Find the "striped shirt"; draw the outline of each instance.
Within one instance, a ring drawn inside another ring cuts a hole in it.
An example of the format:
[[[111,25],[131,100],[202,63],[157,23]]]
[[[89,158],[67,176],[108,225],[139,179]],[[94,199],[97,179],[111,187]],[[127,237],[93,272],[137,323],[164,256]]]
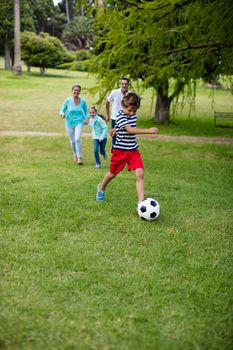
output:
[[[134,150],[138,148],[138,145],[136,141],[136,135],[134,134],[129,134],[125,129],[126,124],[132,126],[130,127],[136,128],[136,122],[137,118],[136,114],[133,115],[129,117],[122,111],[124,110],[120,110],[117,115],[115,126],[116,132],[116,140],[114,145],[114,149],[125,150]]]

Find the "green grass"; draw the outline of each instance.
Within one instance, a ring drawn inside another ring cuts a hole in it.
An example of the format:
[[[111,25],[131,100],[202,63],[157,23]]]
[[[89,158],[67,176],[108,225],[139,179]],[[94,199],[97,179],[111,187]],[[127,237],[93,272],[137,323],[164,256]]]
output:
[[[90,105],[95,102],[95,97],[88,94],[87,89],[95,84],[94,78],[85,73],[48,70],[46,77],[41,77],[37,69],[18,78],[0,68],[0,131],[23,131],[60,132],[60,137],[0,136],[0,233],[1,247],[0,322],[0,348],[8,350],[81,350],[231,350],[233,343],[233,259],[232,255],[233,243],[232,231],[233,219],[233,148],[231,144],[168,142],[140,139],[139,143],[145,165],[145,179],[146,197],[152,197],[158,200],[161,206],[161,214],[158,220],[151,222],[141,221],[136,212],[136,196],[134,174],[124,171],[108,186],[106,203],[99,203],[95,201],[96,187],[109,167],[109,161],[104,162],[101,170],[95,172],[91,138],[83,138],[84,166],[80,167],[73,164],[70,147],[64,129],[64,123],[57,115],[63,100],[70,94],[72,84],[79,83],[83,86],[82,94]],[[173,118],[171,125],[159,127],[160,134],[233,137],[233,129],[213,128],[213,113],[210,90],[198,85],[196,116],[188,118],[188,107]],[[142,105],[139,111],[139,126],[151,126],[152,91],[148,90],[142,95]],[[232,96],[228,90],[215,90],[215,110],[232,111]]]
[[[22,77],[16,77],[10,72],[3,70],[3,61],[1,58],[0,63],[0,79],[0,107],[1,111],[0,122],[0,130],[10,130],[48,132],[55,132],[64,133],[64,122],[58,116],[60,108],[65,98],[71,95],[71,86],[76,83],[82,84],[82,95],[87,101],[88,105],[96,104],[97,96],[88,94],[88,88],[94,86],[96,82],[94,77],[83,72],[72,72],[60,70],[49,69],[44,77],[40,76],[38,68],[33,68],[30,74],[24,70]],[[230,90],[216,90],[213,104],[212,90],[201,85],[198,85],[196,101],[196,111],[188,118],[189,102],[182,111],[179,109],[176,115],[172,118],[172,123],[166,126],[159,125],[159,134],[181,135],[210,136],[233,137],[233,128],[224,128],[214,127],[213,111],[232,111],[233,97]],[[140,110],[138,112],[138,127],[150,127],[154,124],[152,118],[154,107],[154,102],[152,89],[149,89],[142,94],[142,101]],[[104,103],[100,108],[100,112],[105,114]],[[91,130],[87,127],[85,127],[86,132]]]
[[[161,206],[161,215],[157,221],[146,222],[137,217],[134,174],[124,171],[108,186],[106,202],[100,203],[95,200],[96,186],[107,170],[109,162],[105,162],[101,170],[95,172],[91,138],[83,138],[85,166],[79,167],[73,164],[68,141],[65,136],[51,138],[24,136],[1,136],[0,141],[1,235],[0,348],[10,350],[103,350],[178,350],[182,349],[231,350],[233,342],[233,261],[232,257],[233,241],[232,233],[233,185],[233,145],[197,144],[140,140],[140,147],[145,165],[145,181],[146,195],[157,199]]]

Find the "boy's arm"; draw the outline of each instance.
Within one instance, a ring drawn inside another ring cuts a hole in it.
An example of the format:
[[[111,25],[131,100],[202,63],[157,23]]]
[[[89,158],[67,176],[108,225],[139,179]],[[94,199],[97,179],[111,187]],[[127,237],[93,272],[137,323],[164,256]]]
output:
[[[114,128],[110,129],[109,133],[110,137],[112,137],[116,135],[116,130],[117,129]]]
[[[127,125],[126,124],[125,129],[129,134],[153,134],[158,133],[158,129],[155,127],[145,129],[147,128],[134,128],[129,125]]]

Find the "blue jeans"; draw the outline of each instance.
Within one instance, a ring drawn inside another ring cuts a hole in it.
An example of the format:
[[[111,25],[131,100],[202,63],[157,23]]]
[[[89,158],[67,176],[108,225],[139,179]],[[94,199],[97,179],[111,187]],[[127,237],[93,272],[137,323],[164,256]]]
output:
[[[100,141],[97,139],[93,139],[94,155],[96,163],[96,165],[101,165],[101,163],[99,153],[105,157],[106,155],[105,146],[106,148],[107,138],[106,138],[101,141]]]
[[[83,127],[83,124],[78,124],[77,126],[73,128],[74,127],[66,126],[67,133],[70,141],[70,142],[73,153],[77,158],[81,158],[82,156],[82,148],[81,135]]]

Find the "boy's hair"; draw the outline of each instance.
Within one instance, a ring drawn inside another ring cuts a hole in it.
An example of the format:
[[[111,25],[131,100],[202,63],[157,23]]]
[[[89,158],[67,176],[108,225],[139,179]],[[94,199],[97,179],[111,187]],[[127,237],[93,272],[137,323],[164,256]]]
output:
[[[136,111],[140,106],[140,98],[136,93],[132,91],[129,91],[123,96],[122,101],[122,106],[126,108],[131,107]]]

